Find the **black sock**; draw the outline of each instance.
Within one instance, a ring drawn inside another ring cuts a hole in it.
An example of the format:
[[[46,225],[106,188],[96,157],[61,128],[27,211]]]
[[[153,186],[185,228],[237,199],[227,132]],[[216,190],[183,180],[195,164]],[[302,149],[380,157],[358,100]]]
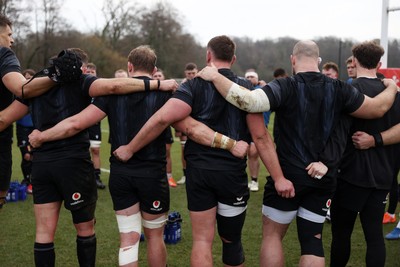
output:
[[[258,177],[251,177],[251,180],[257,182],[258,181]]]
[[[183,176],[186,176],[186,169],[183,169]]]
[[[55,265],[55,256],[54,243],[36,243],[35,241],[34,248],[34,254],[35,266],[38,267],[54,267]]]
[[[96,254],[96,236],[94,233],[94,235],[86,237],[77,236],[76,240],[77,246],[77,255],[80,267],[93,267],[95,266]]]

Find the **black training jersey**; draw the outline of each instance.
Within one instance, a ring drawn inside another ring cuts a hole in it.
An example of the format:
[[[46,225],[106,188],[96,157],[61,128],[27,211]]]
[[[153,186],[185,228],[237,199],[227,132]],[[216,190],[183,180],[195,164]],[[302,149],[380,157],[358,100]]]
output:
[[[352,127],[349,135],[345,152],[340,168],[340,173],[339,178],[357,186],[369,188],[373,188],[389,190],[391,186],[394,173],[395,157],[399,157],[395,153],[395,146],[385,146],[372,148],[365,150],[356,149],[352,143],[351,138],[352,134],[357,131],[362,131],[372,135],[383,131],[400,122],[400,97],[398,93],[392,108],[380,119],[368,119],[370,120],[354,118]],[[369,96],[374,97],[383,91],[385,87],[380,79],[362,78],[353,79],[352,85],[364,94]]]
[[[112,153],[116,149],[120,146],[128,144],[152,115],[164,105],[171,95],[170,92],[157,91],[157,92],[152,91],[150,92],[140,92],[124,95],[116,95],[104,96],[95,98],[93,104],[107,114],[110,128],[111,152],[110,162],[112,172],[128,175],[137,175],[145,177],[158,176],[165,173],[166,160],[165,131],[153,141],[134,154],[128,162],[124,163],[116,159]],[[134,78],[149,79],[148,77],[136,77]]]
[[[296,183],[319,187],[329,187],[335,184],[334,173],[328,173],[322,180],[311,179],[305,168],[312,162],[322,161],[328,157],[327,153],[332,152],[332,157],[337,156],[332,150],[325,148],[333,141],[337,142],[337,147],[345,147],[346,135],[334,131],[346,129],[338,127],[339,121],[345,113],[351,113],[358,109],[363,103],[364,95],[349,85],[341,81],[331,79],[320,73],[314,72],[307,72],[297,74],[291,77],[276,79],[263,88],[269,99],[272,111],[276,111],[277,125],[280,134],[277,143],[277,151],[282,169],[286,178]],[[332,133],[336,134],[335,138],[331,138]]]
[[[2,78],[7,74],[11,72],[21,72],[20,64],[16,56],[12,50],[8,48],[4,47],[0,47],[0,74]],[[1,78],[0,83],[0,110],[3,110],[11,104],[13,100],[13,95],[7,88],[3,83]],[[12,132],[12,125],[11,125],[0,133],[0,142],[11,142],[13,133]]]
[[[212,83],[199,78],[195,78],[180,85],[179,89],[175,93],[173,97],[182,100],[192,107],[191,117],[205,124],[212,129],[233,139],[238,140],[250,141],[250,137],[246,122],[246,117],[247,113],[228,103],[218,92]],[[184,155],[188,165],[198,168],[212,170],[242,170],[246,168],[246,159],[240,159],[233,156],[229,151],[199,144],[189,139],[185,145]],[[247,88],[252,88],[251,83],[243,78],[238,78],[230,69],[220,69],[219,72],[229,79]]]
[[[32,119],[35,128],[41,131],[47,130],[63,120],[80,112],[87,107],[90,100],[89,91],[90,86],[97,78],[91,75],[83,74],[80,80],[75,82],[58,84],[45,93],[35,98],[29,99],[29,106]],[[40,147],[34,150],[34,161],[50,161],[58,159],[73,158],[85,158],[90,157],[89,150],[89,140],[87,131],[85,130],[73,136],[65,139],[53,141],[45,143]]]

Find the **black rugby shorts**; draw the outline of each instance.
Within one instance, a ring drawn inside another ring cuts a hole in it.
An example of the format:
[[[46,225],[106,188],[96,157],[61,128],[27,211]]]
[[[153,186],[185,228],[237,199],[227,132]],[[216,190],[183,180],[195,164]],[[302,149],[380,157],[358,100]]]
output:
[[[157,177],[142,177],[119,174],[115,174],[112,170],[110,174],[109,188],[113,203],[114,211],[122,210],[130,207],[137,203],[140,203],[140,210],[150,214],[161,214],[169,211],[170,203],[170,194],[168,182],[166,174],[163,174]]]
[[[41,204],[62,201],[64,201],[65,208],[69,210],[76,210],[88,205],[96,202],[97,198],[97,188],[93,170],[93,165],[90,159],[64,159],[62,160],[43,162],[37,162],[33,161],[32,170],[32,176],[33,196],[34,204]]]
[[[249,198],[249,193],[247,177],[245,170],[241,171],[240,170],[226,171],[209,170],[194,168],[188,166],[186,170],[186,189],[188,204],[188,209],[191,211],[204,211],[212,208],[216,206],[220,203],[237,207],[245,207]]]

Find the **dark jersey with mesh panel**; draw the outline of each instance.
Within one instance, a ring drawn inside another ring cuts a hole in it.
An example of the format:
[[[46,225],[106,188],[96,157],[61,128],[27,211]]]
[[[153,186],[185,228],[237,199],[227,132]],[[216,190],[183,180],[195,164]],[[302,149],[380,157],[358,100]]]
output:
[[[362,131],[372,135],[383,131],[400,122],[400,96],[399,92],[392,107],[382,118],[369,120],[354,118],[343,159],[340,168],[340,173],[339,178],[347,182],[360,187],[373,188],[387,190],[391,189],[392,180],[394,175],[395,157],[398,157],[395,149],[399,147],[394,145],[377,147],[369,149],[363,150],[356,149],[352,143],[351,136],[355,131]],[[364,94],[369,96],[374,97],[383,91],[385,87],[380,79],[362,78],[353,79],[352,85]]]
[[[182,100],[192,107],[192,111],[190,115],[195,119],[203,123],[212,129],[229,137],[236,140],[242,140],[250,142],[250,137],[246,122],[246,117],[247,113],[228,103],[218,92],[212,83],[199,78],[195,78],[182,84],[172,97]],[[246,159],[240,159],[233,156],[229,151],[199,144],[189,139],[186,143],[185,148],[185,158],[188,165],[196,168],[212,170],[242,170],[246,168]],[[229,79],[242,86],[250,89],[252,86],[250,82],[243,78],[239,78],[230,69],[219,69],[220,73]]]
[[[7,73],[13,72],[21,72],[20,64],[16,56],[13,51],[8,48],[4,47],[0,47],[0,74],[2,79]],[[6,87],[3,83],[1,78],[0,83],[0,110],[3,110],[11,104],[13,100],[13,95]],[[0,142],[4,142],[11,143],[13,134],[12,129],[12,124],[4,130],[0,132]]]
[[[318,187],[333,187],[336,183],[336,175],[328,172],[321,181],[310,177],[305,169],[311,162],[325,161],[330,156],[326,154],[331,151],[333,157],[338,155],[326,147],[333,139],[341,150],[346,144],[346,135],[341,134],[340,119],[347,113],[352,113],[360,107],[364,100],[364,95],[349,85],[341,81],[329,78],[318,72],[305,72],[290,77],[278,79],[273,81],[263,88],[270,101],[271,110],[275,112],[278,119],[279,137],[277,141],[277,152],[285,177],[295,183]],[[336,137],[332,139],[331,133],[336,133]]]
[[[47,130],[63,120],[80,112],[87,107],[90,100],[89,91],[90,84],[98,78],[91,75],[82,74],[80,81],[64,84],[58,84],[45,93],[28,101],[33,123],[35,128],[41,131]],[[59,140],[44,143],[42,146],[34,150],[34,161],[50,161],[69,158],[90,158],[89,149],[89,139],[87,129],[71,137]]]
[[[152,91],[150,92],[140,92],[124,95],[116,95],[104,96],[95,98],[93,104],[107,114],[110,127],[111,153],[120,146],[128,144],[155,112],[162,107],[171,96],[170,92],[157,91],[157,92]],[[116,159],[112,153],[110,160],[112,173],[130,175],[146,177],[152,177],[161,175],[165,175],[166,158],[165,137],[166,131],[165,131],[153,141],[134,154],[128,161],[124,163]],[[134,78],[145,79],[150,78],[141,76]]]

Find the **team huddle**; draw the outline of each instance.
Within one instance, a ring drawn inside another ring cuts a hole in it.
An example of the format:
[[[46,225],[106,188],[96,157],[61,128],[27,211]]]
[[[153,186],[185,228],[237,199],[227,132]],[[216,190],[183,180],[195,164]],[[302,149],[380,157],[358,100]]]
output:
[[[262,242],[260,252],[260,266],[285,266],[282,241],[292,221],[296,221],[301,253],[299,266],[326,266],[321,232],[329,209],[331,218],[332,232],[330,267],[346,266],[350,255],[350,238],[358,213],[364,229],[367,243],[366,266],[384,266],[386,257],[382,226],[386,198],[400,165],[396,156],[395,134],[386,131],[400,123],[399,97],[396,84],[390,79],[378,79],[376,74],[383,51],[382,47],[373,42],[364,42],[354,46],[352,59],[357,71],[357,77],[351,84],[331,78],[319,71],[320,58],[318,45],[312,41],[300,41],[294,46],[291,61],[294,75],[277,79],[256,89],[250,81],[235,74],[231,69],[236,60],[235,43],[225,35],[213,37],[207,44],[206,66],[193,78],[178,85],[175,80],[152,80],[153,74],[157,72],[155,51],[147,45],[136,46],[128,55],[128,78],[101,78],[85,73],[89,56],[80,48],[67,48],[51,60],[52,64],[28,81],[22,74],[17,57],[10,49],[13,42],[11,23],[5,16],[0,16],[0,95],[0,207],[4,202],[11,178],[11,123],[30,113],[35,130],[29,135],[29,143],[34,148],[31,178],[36,226],[34,249],[35,267],[55,266],[54,238],[61,205],[70,211],[76,231],[77,257],[80,266],[95,266],[96,254],[95,212],[98,186],[90,157],[88,129],[108,116],[111,148],[109,187],[120,236],[119,266],[138,266],[139,244],[142,227],[146,238],[147,261],[149,266],[167,266],[167,254],[163,234],[170,207],[170,193],[166,165],[167,159],[166,142],[169,126],[188,137],[183,150],[186,164],[185,184],[192,231],[190,266],[213,266],[212,244],[217,231],[222,243],[222,263],[226,266],[245,266],[245,257],[241,239],[248,201],[250,196],[246,170],[249,146],[252,142],[270,175],[265,186],[262,207]],[[275,129],[280,133],[273,138],[266,127],[263,112],[275,111]],[[359,149],[360,136],[373,138],[375,144],[369,149]]]

